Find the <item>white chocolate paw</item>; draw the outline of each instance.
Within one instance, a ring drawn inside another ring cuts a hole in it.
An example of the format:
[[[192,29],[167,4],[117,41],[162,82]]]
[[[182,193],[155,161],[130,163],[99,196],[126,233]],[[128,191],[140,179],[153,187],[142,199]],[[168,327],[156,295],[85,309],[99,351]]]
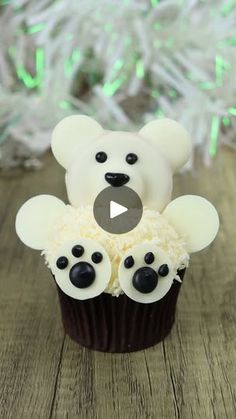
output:
[[[173,266],[167,254],[163,250],[159,249],[157,245],[153,243],[144,243],[128,250],[122,259],[119,268],[119,281],[122,289],[126,295],[136,302],[145,303],[150,303],[158,301],[166,295],[170,288],[176,275],[176,271],[174,271]]]
[[[38,195],[26,201],[18,211],[16,219],[16,231],[21,241],[28,246],[34,249],[41,250],[47,247],[50,232],[56,220],[61,217],[66,208],[64,202],[52,195]]]
[[[75,299],[82,300],[89,299],[98,296],[104,291],[108,284],[111,276],[111,264],[108,255],[102,246],[98,243],[90,239],[81,238],[76,241],[67,242],[59,248],[55,256],[53,266],[50,267],[58,285],[64,293]]]
[[[170,223],[180,235],[184,236],[186,241],[186,250],[190,253],[196,252],[201,250],[210,244],[215,238],[219,228],[219,218],[215,207],[207,200],[201,196],[189,195],[185,195],[177,198],[168,204],[163,213]]]

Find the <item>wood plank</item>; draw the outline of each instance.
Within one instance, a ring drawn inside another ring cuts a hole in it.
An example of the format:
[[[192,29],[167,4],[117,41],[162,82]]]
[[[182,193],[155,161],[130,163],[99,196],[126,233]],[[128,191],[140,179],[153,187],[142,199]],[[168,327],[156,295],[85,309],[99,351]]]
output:
[[[51,407],[55,390],[56,378],[64,335],[60,322],[60,315],[54,285],[46,268],[38,253],[26,248],[17,238],[14,229],[14,221],[17,210],[24,201],[33,195],[44,192],[54,192],[50,189],[57,189],[57,182],[49,182],[51,170],[50,165],[51,159],[46,159],[46,164],[42,172],[28,173],[21,177],[1,179],[0,188],[0,228],[1,232],[0,249],[1,258],[0,271],[1,288],[0,307],[0,389],[0,418],[9,418],[48,417]],[[58,169],[55,165],[55,176]]]

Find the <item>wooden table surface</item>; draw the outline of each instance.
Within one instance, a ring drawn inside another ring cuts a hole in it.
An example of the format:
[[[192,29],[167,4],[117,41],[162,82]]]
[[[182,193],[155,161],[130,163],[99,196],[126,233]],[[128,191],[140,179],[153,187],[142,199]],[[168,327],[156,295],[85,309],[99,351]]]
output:
[[[45,165],[41,171],[31,172],[0,180],[0,376],[0,418],[90,418],[109,419],[156,418],[161,419],[184,418],[220,418],[236,418],[236,213],[236,154],[224,148],[217,158],[212,168],[200,168],[197,173],[177,176],[175,183],[175,195],[189,193],[200,194],[210,199],[220,211],[221,227],[217,240],[208,249],[193,256],[178,301],[177,319],[172,332],[163,343],[149,349],[131,354],[110,354],[95,352],[82,348],[65,336],[61,323],[59,306],[55,286],[38,252],[25,247],[17,238],[14,231],[14,220],[17,210],[26,199],[39,193],[52,193],[65,200],[64,172],[48,154],[44,160]]]

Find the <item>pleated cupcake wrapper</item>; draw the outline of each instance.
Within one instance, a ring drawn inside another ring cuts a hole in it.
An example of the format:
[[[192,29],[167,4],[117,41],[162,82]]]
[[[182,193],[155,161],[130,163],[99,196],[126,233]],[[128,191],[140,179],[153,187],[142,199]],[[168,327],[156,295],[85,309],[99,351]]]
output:
[[[114,297],[107,293],[103,293],[99,296],[92,299],[82,301],[74,299],[68,296],[57,286],[60,303],[63,323],[66,332],[73,340],[86,347],[95,350],[107,352],[115,352],[120,353],[136,351],[152,346],[163,340],[169,333],[174,323],[177,300],[181,284],[175,280],[171,288],[164,298],[156,302],[149,304],[144,304],[133,301],[125,295]],[[181,279],[184,277],[185,269],[178,273]]]

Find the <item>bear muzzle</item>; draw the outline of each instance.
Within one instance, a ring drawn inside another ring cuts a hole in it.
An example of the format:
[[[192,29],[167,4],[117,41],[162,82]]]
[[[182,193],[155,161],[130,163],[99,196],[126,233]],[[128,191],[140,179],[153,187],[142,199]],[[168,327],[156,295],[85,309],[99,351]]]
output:
[[[127,174],[119,173],[115,173],[109,172],[105,174],[105,179],[111,186],[115,187],[119,187],[124,185],[128,183],[130,179],[130,178]]]

